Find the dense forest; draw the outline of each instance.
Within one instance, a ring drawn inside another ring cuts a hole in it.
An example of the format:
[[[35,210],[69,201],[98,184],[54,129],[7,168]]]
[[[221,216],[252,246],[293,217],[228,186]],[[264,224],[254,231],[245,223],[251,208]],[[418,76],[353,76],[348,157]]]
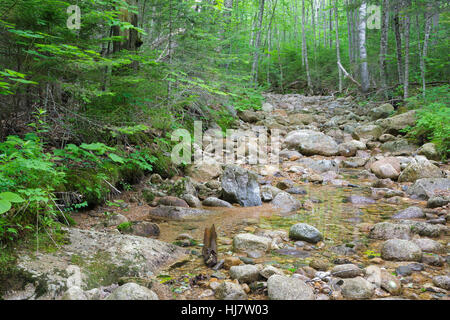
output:
[[[357,137],[365,145],[357,150],[383,150],[382,144],[397,138],[417,146],[433,146],[432,152],[421,152],[431,160],[445,166],[450,153],[450,121],[449,2],[444,0],[85,0],[72,1],[51,0],[1,0],[0,5],[0,250],[0,297],[17,256],[15,246],[31,246],[32,250],[61,245],[62,229],[82,225],[72,214],[92,211],[102,207],[123,208],[122,195],[136,191],[151,176],[152,181],[169,181],[164,193],[139,191],[147,204],[154,204],[162,195],[172,196],[170,185],[179,186],[173,178],[187,176],[191,168],[186,164],[175,165],[170,157],[174,143],[170,133],[179,128],[194,132],[194,121],[203,121],[203,129],[216,128],[223,131],[259,121],[258,114],[273,109],[262,106],[266,103],[285,105],[291,103],[289,97],[321,107],[331,101],[348,106],[353,113],[348,119],[356,123],[372,116],[376,107],[389,105],[385,117],[409,114],[413,109],[417,117],[412,121],[404,121],[393,131],[384,131],[371,140],[344,121],[336,120],[336,129]],[[297,125],[325,124],[319,129],[328,130],[328,121],[338,114],[311,110],[306,113],[320,118]],[[308,153],[301,147],[301,156],[355,156],[356,152]],[[215,230],[208,230],[204,241],[216,251]],[[131,222],[123,221],[117,229],[121,232],[131,226]],[[396,154],[390,149],[390,156],[416,156],[414,152]],[[340,145],[349,143],[341,133],[342,141],[327,131]],[[399,164],[398,175],[380,175],[397,181],[400,170]],[[262,120],[257,125],[270,126]]]

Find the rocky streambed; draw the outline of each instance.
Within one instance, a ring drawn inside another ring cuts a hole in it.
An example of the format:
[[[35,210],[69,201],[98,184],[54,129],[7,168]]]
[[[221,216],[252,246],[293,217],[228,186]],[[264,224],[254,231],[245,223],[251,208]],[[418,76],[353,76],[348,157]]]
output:
[[[183,177],[163,179],[155,173],[132,191],[124,192],[107,206],[87,212],[72,214],[78,226],[66,230],[66,243],[54,252],[21,252],[17,267],[26,277],[27,281],[5,294],[4,299],[286,299],[304,300],[379,299],[400,299],[447,300],[450,285],[448,231],[450,185],[449,164],[441,162],[433,144],[415,145],[404,137],[400,130],[415,123],[415,112],[411,111],[392,116],[394,108],[388,104],[361,107],[350,98],[316,97],[268,94],[261,111],[246,111],[238,113],[240,129],[255,132],[261,129],[278,129],[282,138],[279,164],[250,164],[253,151],[261,147],[256,141],[235,145],[243,156],[237,163],[226,165],[210,161],[190,166]],[[204,230],[214,224],[217,232],[218,264],[212,268],[206,267],[201,256]],[[266,154],[271,152],[268,146],[262,146]],[[204,146],[207,153],[215,149]]]

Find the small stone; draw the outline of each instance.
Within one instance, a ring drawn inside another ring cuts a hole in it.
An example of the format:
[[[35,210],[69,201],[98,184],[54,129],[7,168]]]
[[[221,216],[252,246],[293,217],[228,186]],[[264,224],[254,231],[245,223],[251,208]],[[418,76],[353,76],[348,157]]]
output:
[[[435,276],[433,279],[433,284],[440,288],[447,290],[450,290],[450,277],[446,275],[438,275],[440,276]]]
[[[341,278],[352,278],[363,275],[363,271],[357,266],[353,264],[341,264],[343,265],[338,265],[334,267],[331,271],[332,276],[338,277]]]
[[[127,283],[115,289],[108,297],[107,300],[159,300],[158,296],[151,290],[147,288],[134,283]]]
[[[247,295],[240,285],[235,283],[226,281],[222,283],[216,288],[215,293],[215,297],[220,300],[245,300],[247,299]]]
[[[342,289],[342,293],[345,298],[354,299],[368,299],[372,297],[374,293],[375,287],[368,281],[361,277],[357,277],[355,278],[345,279],[343,284],[341,287]]]
[[[290,229],[289,233],[289,237],[295,240],[301,240],[306,241],[312,243],[316,243],[322,240],[323,239],[323,235],[314,227],[304,223],[300,223],[293,225]]]
[[[274,300],[314,300],[315,298],[313,289],[307,285],[304,281],[295,278],[283,276],[275,274],[270,277],[267,282],[269,299]]]
[[[259,276],[260,269],[256,266],[252,265],[241,265],[239,266],[232,266],[230,269],[230,276],[232,279],[236,279],[240,282],[250,283],[258,280]]]
[[[384,260],[405,261],[420,261],[422,258],[422,252],[420,248],[414,242],[406,240],[398,239],[392,239],[386,241],[383,245],[381,251],[381,256]]]

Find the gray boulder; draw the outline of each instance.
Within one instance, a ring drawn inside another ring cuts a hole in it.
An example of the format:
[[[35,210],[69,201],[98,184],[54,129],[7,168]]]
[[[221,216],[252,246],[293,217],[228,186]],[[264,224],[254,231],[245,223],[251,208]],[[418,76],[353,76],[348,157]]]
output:
[[[234,250],[239,251],[249,251],[247,250],[256,251],[260,251],[267,252],[271,247],[272,239],[266,237],[258,236],[248,233],[240,234],[236,235],[233,239],[233,246]]]
[[[295,148],[303,154],[306,155],[319,155],[330,156],[338,154],[338,146],[336,142],[330,137],[326,135],[321,132],[310,130],[298,130],[289,133],[285,139],[285,143],[288,148]]]
[[[393,219],[412,219],[423,218],[426,216],[425,215],[422,209],[418,207],[414,206],[410,207],[409,207],[399,212],[392,216]]]
[[[135,283],[126,283],[116,289],[108,296],[106,300],[159,300],[158,296],[151,290],[145,287],[139,285]]]
[[[254,265],[246,264],[247,265],[232,266],[230,269],[230,277],[233,279],[237,279],[239,282],[250,283],[258,280],[260,275],[260,268]]]
[[[343,284],[341,287],[342,291],[342,295],[346,298],[351,299],[370,299],[373,295],[375,290],[375,286],[371,283],[361,277],[357,277],[355,278],[345,279]]]
[[[277,194],[272,201],[271,204],[275,207],[279,209],[281,213],[287,213],[294,212],[300,209],[301,207],[301,202],[298,200],[293,196],[286,192],[282,191]]]
[[[238,203],[242,206],[246,207],[253,206],[258,206],[262,205],[257,174],[234,165],[226,165],[222,177],[222,198],[231,203]]]
[[[414,182],[419,179],[430,178],[443,178],[444,174],[442,170],[438,167],[433,164],[423,156],[416,156],[414,160],[412,160],[408,166],[404,169],[398,178],[398,182]]]
[[[418,179],[412,186],[408,188],[407,193],[409,195],[414,199],[427,200],[431,197],[435,196],[435,194],[439,192],[446,191],[446,192],[450,191],[450,178],[427,178],[423,179]]]
[[[231,204],[223,200],[219,199],[215,197],[208,197],[207,199],[203,200],[202,204],[205,206],[214,207],[224,207],[231,208],[232,206]]]
[[[235,283],[227,281],[222,283],[216,288],[215,293],[215,297],[220,300],[245,300],[247,299],[247,295],[244,291],[240,285]]]
[[[316,243],[322,240],[323,239],[323,235],[314,227],[304,223],[299,223],[294,225],[290,228],[289,235],[290,238],[296,240],[301,240],[306,241],[312,243]]]
[[[422,258],[422,251],[419,246],[417,246],[414,242],[406,240],[398,239],[392,239],[386,241],[382,246],[381,252],[381,256],[384,260],[401,261],[415,261],[420,262]]]
[[[313,289],[300,279],[278,275],[272,275],[268,280],[267,285],[268,289],[268,293],[269,299],[274,300],[314,300],[315,298]]]

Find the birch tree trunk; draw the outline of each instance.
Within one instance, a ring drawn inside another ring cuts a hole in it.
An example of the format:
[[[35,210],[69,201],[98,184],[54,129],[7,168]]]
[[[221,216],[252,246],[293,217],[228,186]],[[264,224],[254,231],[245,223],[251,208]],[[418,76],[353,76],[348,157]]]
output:
[[[336,52],[338,65],[339,79],[339,92],[342,92],[343,87],[342,82],[342,71],[340,67],[339,68],[339,64],[341,64],[340,48],[339,31],[339,17],[337,4],[337,0],[334,0],[335,23],[336,45]]]
[[[367,8],[366,1],[363,1],[360,7],[360,19],[358,28],[359,40],[360,61],[361,87],[364,93],[368,91],[370,83],[369,82],[369,75],[367,58],[366,43],[366,12]]]
[[[432,7],[431,9],[430,7],[425,16],[426,17],[425,26],[425,33],[423,47],[423,51],[420,62],[421,72],[423,97],[425,98],[426,94],[426,83],[425,79],[426,71],[426,67],[425,60],[427,56],[428,47],[428,43],[432,26],[432,22],[434,14],[431,11]]]
[[[312,91],[312,87],[310,73],[308,60],[308,56],[306,40],[305,27],[305,23],[306,19],[305,14],[305,0],[302,0],[302,45],[304,56],[305,62],[305,66],[307,77],[307,82],[309,90]]]
[[[353,27],[353,15],[350,10],[349,6],[350,4],[350,0],[346,0],[346,5],[347,7],[346,11],[347,19],[347,23],[348,43],[348,52],[350,64],[353,63],[353,37],[352,33]]]
[[[381,35],[380,46],[380,74],[381,86],[383,90],[385,96],[387,96],[387,90],[386,92],[387,84],[386,58],[388,47],[388,39],[389,17],[389,0],[383,0],[382,19]]]
[[[404,33],[405,45],[405,59],[404,86],[404,99],[406,100],[409,96],[409,69],[410,37],[410,17],[408,12],[406,12],[405,17]],[[404,1],[405,5],[405,9],[410,6],[408,5],[411,3],[408,0]]]
[[[264,12],[264,8],[265,0],[260,0],[260,4],[258,22],[258,29],[256,33],[255,46],[252,68],[253,81],[256,86],[257,81],[258,71],[258,62],[259,58],[260,42],[262,28],[262,24]]]

